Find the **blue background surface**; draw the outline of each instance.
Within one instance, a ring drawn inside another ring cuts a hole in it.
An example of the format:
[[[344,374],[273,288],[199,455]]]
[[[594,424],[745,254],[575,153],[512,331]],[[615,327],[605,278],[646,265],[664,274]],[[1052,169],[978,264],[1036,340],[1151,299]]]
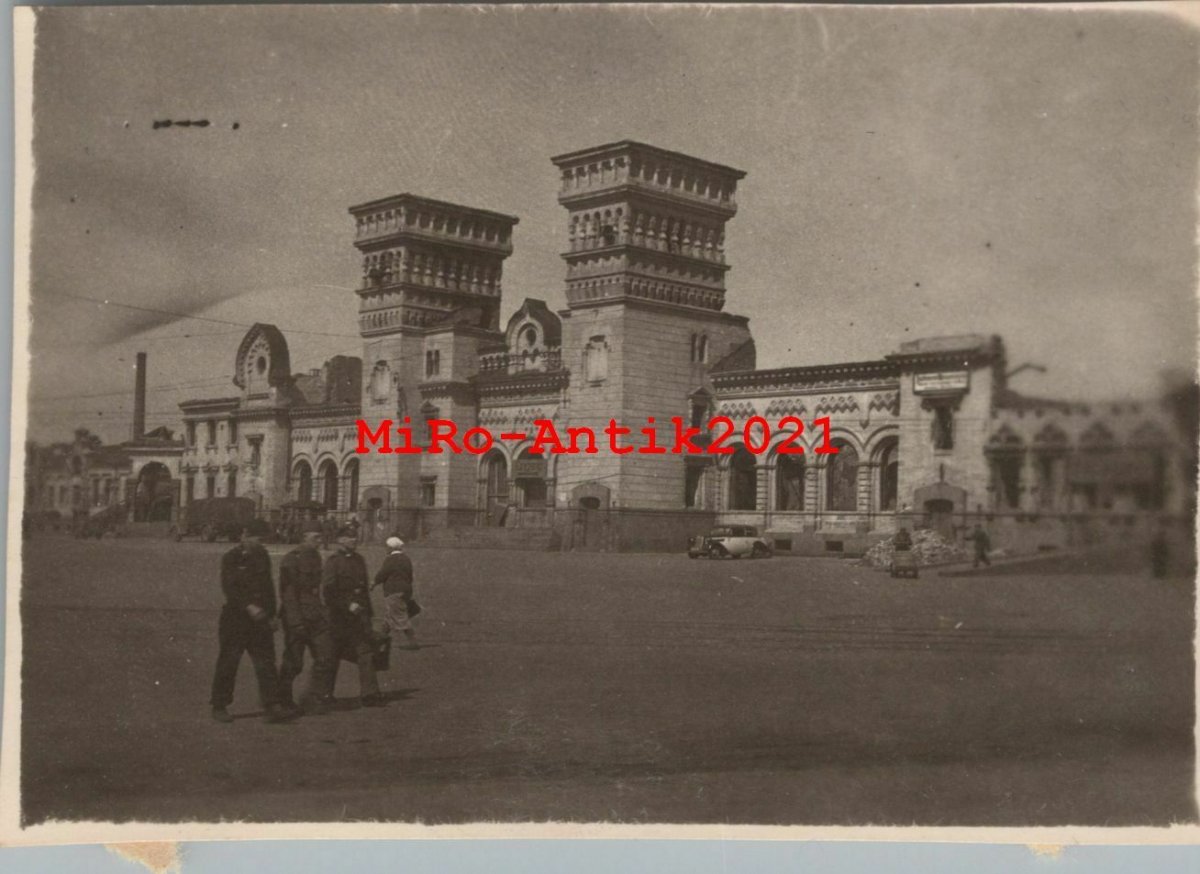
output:
[[[981,874],[1029,872],[1094,872],[1161,871],[1200,872],[1200,847],[1065,847],[1058,857],[1038,856],[1024,846],[947,844],[750,841],[445,841],[340,841],[192,843],[182,846],[182,870],[188,874],[247,874],[268,871],[307,872],[339,870],[425,872],[521,872],[527,874],[570,871],[585,874],[696,874],[769,871],[914,872],[948,871]],[[0,848],[0,874],[35,874],[79,870],[107,874],[125,874],[147,870],[98,846]],[[9,62],[0,67],[0,93],[4,99],[6,135],[0,138],[0,157],[10,172],[0,174],[4,203],[12,204],[12,73],[10,49]],[[6,371],[12,366],[12,281],[6,284],[6,305],[0,308],[1,357]],[[7,276],[12,276],[12,219],[10,206],[0,233],[0,253]],[[7,428],[0,432],[0,482],[8,483],[9,435]],[[7,378],[0,383],[0,405],[11,410],[11,384]],[[12,46],[11,0],[2,26],[5,46]]]

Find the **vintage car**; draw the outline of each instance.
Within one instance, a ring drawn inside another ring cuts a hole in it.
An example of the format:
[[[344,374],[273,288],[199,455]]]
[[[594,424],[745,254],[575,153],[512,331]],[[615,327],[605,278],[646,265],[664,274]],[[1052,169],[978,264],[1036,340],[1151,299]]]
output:
[[[706,556],[710,558],[739,558],[748,556],[754,558],[765,558],[773,555],[773,546],[771,541],[759,535],[756,527],[742,525],[731,525],[714,528],[706,535],[693,537],[689,543],[688,554],[691,558]]]
[[[222,536],[232,541],[238,540],[245,525],[255,518],[256,510],[254,501],[248,498],[208,498],[194,500],[182,509],[179,520],[170,530],[170,534],[177,542],[188,536],[195,536],[212,543]]]

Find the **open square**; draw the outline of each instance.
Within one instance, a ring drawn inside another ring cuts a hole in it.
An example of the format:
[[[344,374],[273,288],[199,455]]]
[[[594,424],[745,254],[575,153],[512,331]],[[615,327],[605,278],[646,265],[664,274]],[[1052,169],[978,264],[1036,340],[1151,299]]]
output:
[[[422,649],[393,652],[391,670],[381,677],[388,708],[343,710],[288,725],[263,724],[248,659],[241,667],[231,726],[210,721],[206,700],[216,649],[219,556],[228,546],[133,538],[94,542],[46,534],[26,542],[24,587],[23,808],[29,825],[49,819],[469,822],[559,821],[801,824],[1128,825],[1193,821],[1193,594],[1189,578],[1153,579],[1129,554],[1046,560],[1050,571],[953,577],[926,570],[919,580],[901,580],[837,559],[694,560],[678,555],[573,554],[415,548]],[[347,709],[357,689],[352,666],[342,664],[337,695]],[[372,571],[383,553],[364,549]]]

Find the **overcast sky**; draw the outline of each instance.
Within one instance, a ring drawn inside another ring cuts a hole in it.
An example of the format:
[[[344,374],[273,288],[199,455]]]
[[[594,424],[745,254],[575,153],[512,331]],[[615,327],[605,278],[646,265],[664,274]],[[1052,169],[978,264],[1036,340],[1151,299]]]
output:
[[[1031,360],[1049,371],[1018,376],[1013,385],[1029,393],[1088,398],[1154,393],[1163,368],[1193,369],[1196,357],[1197,32],[1182,21],[1152,11],[964,9],[352,8],[346,7],[44,8],[38,11],[34,89],[35,157],[31,437],[64,440],[80,424],[115,442],[129,437],[134,354],[149,352],[149,426],[179,424],[178,400],[227,395],[241,325],[268,320],[286,330],[295,372],[318,366],[333,353],[358,354],[355,287],[360,273],[347,206],[404,190],[518,215],[514,254],[505,265],[503,320],[528,296],[562,308],[566,223],[551,155],[628,137],[747,170],[727,234],[727,311],[749,315],[762,368],[878,358],[914,337],[969,332],[1002,334],[1013,366]],[[63,295],[94,297],[236,323],[228,325],[90,304]],[[152,128],[159,119],[209,119],[208,128]]]

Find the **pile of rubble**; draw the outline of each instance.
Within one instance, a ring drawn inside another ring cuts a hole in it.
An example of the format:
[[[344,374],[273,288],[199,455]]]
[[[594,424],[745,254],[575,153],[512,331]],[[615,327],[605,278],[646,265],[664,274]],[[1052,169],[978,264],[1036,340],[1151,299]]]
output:
[[[947,540],[935,531],[930,529],[919,529],[911,532],[912,544],[911,552],[919,566],[928,566],[970,560],[970,555],[967,550],[953,542]],[[890,567],[894,553],[893,541],[889,539],[877,543],[866,552],[860,563],[874,568],[885,569]]]

